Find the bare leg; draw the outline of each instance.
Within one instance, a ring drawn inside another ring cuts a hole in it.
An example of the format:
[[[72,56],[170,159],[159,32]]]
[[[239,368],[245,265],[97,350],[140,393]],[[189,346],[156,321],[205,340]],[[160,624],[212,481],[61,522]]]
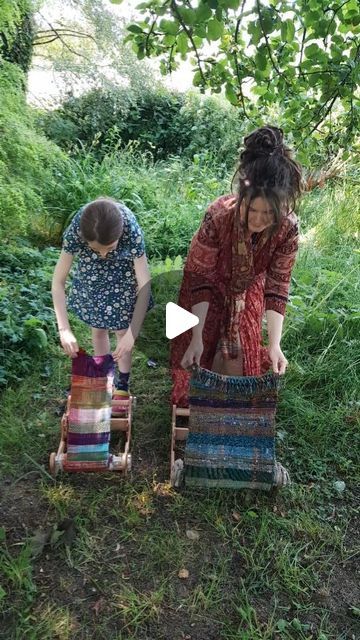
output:
[[[92,328],[92,339],[94,351],[94,356],[101,356],[110,353],[110,346],[109,333],[107,329]]]
[[[112,417],[126,417],[128,410],[129,386],[129,381],[131,362],[131,353],[128,353],[120,358],[117,362],[119,373],[118,381],[114,384],[116,385],[113,395]],[[118,344],[126,332],[126,330],[120,330],[115,332],[117,341]]]
[[[132,356],[131,353],[129,353],[120,358],[117,363],[119,369],[122,373],[126,373],[130,372]],[[115,331],[117,342],[119,342],[126,332],[127,330],[125,329],[123,330]]]

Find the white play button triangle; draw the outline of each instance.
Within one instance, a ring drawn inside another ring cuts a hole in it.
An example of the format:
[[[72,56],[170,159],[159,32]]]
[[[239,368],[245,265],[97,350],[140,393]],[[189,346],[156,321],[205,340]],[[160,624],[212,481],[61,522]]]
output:
[[[166,336],[168,339],[172,339],[195,326],[199,323],[199,318],[176,304],[170,302],[166,304]]]

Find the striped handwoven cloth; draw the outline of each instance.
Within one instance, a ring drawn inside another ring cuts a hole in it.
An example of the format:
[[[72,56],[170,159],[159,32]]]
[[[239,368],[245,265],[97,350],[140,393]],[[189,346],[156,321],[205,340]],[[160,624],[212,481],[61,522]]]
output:
[[[111,355],[91,357],[81,350],[72,362],[71,395],[67,441],[67,454],[64,469],[68,471],[102,471],[108,469],[110,457],[109,450],[112,389],[114,374],[114,362]]]
[[[273,486],[279,483],[277,466],[287,473],[275,460],[275,426],[274,422],[280,381],[279,376],[272,374],[250,377],[237,377],[221,375],[202,368],[196,368],[193,372],[190,382],[189,404],[190,408],[189,431],[185,452],[185,482],[188,486],[265,489],[269,490]]]

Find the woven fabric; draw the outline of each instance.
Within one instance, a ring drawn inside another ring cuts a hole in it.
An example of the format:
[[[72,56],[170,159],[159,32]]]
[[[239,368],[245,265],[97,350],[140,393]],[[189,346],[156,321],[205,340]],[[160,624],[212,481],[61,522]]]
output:
[[[264,489],[268,490],[277,483],[275,476],[276,465],[275,458],[275,415],[280,381],[279,376],[272,374],[248,377],[233,377],[218,374],[202,368],[196,368],[191,377],[189,402],[190,406],[189,431],[185,452],[185,481],[188,486]]]
[[[111,456],[109,452],[112,389],[114,374],[114,362],[111,355],[91,357],[81,350],[78,355],[72,362],[71,397],[69,416],[69,424],[67,442],[67,454],[64,469],[70,471],[101,471],[108,468]]]

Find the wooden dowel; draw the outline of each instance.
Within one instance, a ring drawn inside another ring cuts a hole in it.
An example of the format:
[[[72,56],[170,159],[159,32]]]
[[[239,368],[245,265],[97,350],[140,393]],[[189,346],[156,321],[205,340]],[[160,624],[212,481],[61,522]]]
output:
[[[112,431],[120,431],[127,432],[129,428],[129,422],[127,418],[111,418],[110,426]]]
[[[190,413],[189,408],[177,408],[176,411],[176,415],[178,416],[182,416],[189,417]]]

